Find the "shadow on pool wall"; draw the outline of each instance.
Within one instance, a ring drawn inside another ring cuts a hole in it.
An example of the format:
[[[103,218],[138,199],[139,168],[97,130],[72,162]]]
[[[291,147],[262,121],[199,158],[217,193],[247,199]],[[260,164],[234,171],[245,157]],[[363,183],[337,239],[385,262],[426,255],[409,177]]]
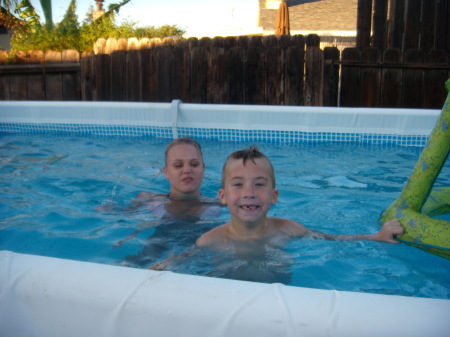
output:
[[[22,336],[146,336],[150,333],[167,336],[243,336],[247,335],[268,336],[300,335],[311,336],[447,336],[450,329],[450,301],[446,300],[315,289],[229,280],[119,267],[14,253],[4,250],[0,255],[0,336]],[[170,138],[187,135],[196,137],[229,140],[265,139],[289,142],[308,141],[352,141],[377,144],[384,141],[406,146],[424,146],[439,114],[437,110],[365,109],[343,109],[307,107],[235,106],[187,104],[175,101],[170,104],[160,103],[34,102],[0,102],[1,132],[42,132],[51,130],[66,131],[82,134],[110,134],[114,128],[122,134],[136,135],[149,134],[159,137]]]

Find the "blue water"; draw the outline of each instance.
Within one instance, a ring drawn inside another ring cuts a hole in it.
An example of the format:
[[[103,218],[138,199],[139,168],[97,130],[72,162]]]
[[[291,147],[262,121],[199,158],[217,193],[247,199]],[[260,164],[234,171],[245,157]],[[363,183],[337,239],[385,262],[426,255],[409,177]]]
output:
[[[169,186],[162,173],[165,147],[169,141],[151,138],[94,138],[55,134],[33,135],[4,135],[0,136],[0,249],[18,252],[124,266],[127,257],[148,254],[148,265],[185,251],[201,233],[225,222],[230,217],[225,209],[220,217],[202,220],[195,223],[164,223],[144,210],[117,211],[129,204],[140,191],[167,193]],[[342,143],[296,144],[257,143],[261,150],[273,160],[280,197],[269,215],[291,218],[313,229],[334,234],[375,233],[379,228],[378,219],[382,210],[397,198],[422,149],[388,145],[374,146]],[[261,261],[255,259],[255,266],[243,272],[242,261],[204,252],[171,267],[176,272],[222,277],[248,279],[255,278],[265,282],[277,282],[306,287],[450,299],[450,261],[403,244],[396,245],[367,241],[351,242],[299,239],[288,243],[284,250],[269,251],[270,259]],[[202,140],[206,168],[203,195],[215,197],[219,188],[222,164],[229,153],[252,144]],[[447,161],[435,186],[450,186],[450,165]],[[119,244],[137,229],[141,229],[137,236]],[[101,205],[114,205],[111,210],[97,211]]]

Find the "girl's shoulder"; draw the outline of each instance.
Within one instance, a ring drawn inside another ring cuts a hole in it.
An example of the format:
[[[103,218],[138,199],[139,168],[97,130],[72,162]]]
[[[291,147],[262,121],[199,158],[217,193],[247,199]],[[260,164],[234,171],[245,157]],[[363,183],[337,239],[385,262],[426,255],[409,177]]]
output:
[[[146,201],[161,200],[166,199],[168,198],[168,194],[157,193],[151,192],[141,192],[135,197],[140,201]]]

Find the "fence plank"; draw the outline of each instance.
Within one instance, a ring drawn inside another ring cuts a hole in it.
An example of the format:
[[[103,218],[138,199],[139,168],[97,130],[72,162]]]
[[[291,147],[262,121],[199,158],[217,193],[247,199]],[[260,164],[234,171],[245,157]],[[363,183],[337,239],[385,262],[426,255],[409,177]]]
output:
[[[207,102],[212,104],[216,103],[220,103],[227,102],[228,98],[228,89],[227,66],[227,58],[223,47],[212,47],[209,49],[208,58],[207,85]]]
[[[304,85],[303,87],[304,65],[304,49],[297,45],[292,45],[285,50],[285,96],[284,101],[286,105],[298,106],[304,104],[303,95]],[[334,80],[334,77],[329,78]],[[332,76],[332,74],[328,74]]]
[[[44,69],[43,82],[42,84],[44,97],[41,99],[48,100],[62,100],[62,73],[58,74],[45,74],[45,69]],[[62,53],[58,51],[46,51],[44,57],[45,63],[50,64],[62,64]],[[39,83],[29,83],[29,91],[31,88],[31,92],[28,94],[40,96],[39,89],[35,86],[39,86],[40,78],[34,78],[34,81],[37,81]]]
[[[78,72],[72,72],[68,73],[63,73],[62,76],[62,100],[67,101],[79,101],[81,97],[80,89],[79,76]]]
[[[105,49],[105,53],[111,55],[117,48],[117,44],[118,42],[116,38],[109,38],[106,40]]]
[[[116,101],[126,101],[127,97],[126,92],[126,87],[127,79],[126,81],[127,71],[127,52],[123,50],[115,50],[111,52],[111,80],[114,84],[111,88],[111,100]]]
[[[425,73],[424,78],[423,103],[423,108],[441,109],[446,97],[446,93],[444,85],[445,81],[449,78],[449,69],[430,69]],[[448,53],[444,50],[432,50],[426,57],[427,64],[446,65],[450,65],[449,61],[449,57]]]
[[[27,100],[28,95],[27,90],[27,75],[20,74],[20,75],[11,76],[9,84],[10,90],[10,99],[13,100]]]
[[[338,48],[334,47],[325,47],[324,50],[324,74],[323,97],[323,106],[338,106],[339,75],[339,66],[334,62],[339,61],[340,52]],[[302,105],[303,103],[298,104]],[[303,99],[303,97],[300,98]]]
[[[420,31],[421,36],[420,43],[420,48],[424,53],[428,53],[430,51],[434,48],[436,29],[436,13],[435,15],[436,7],[436,1],[422,1],[422,13]]]
[[[421,21],[420,17],[421,15],[422,0],[408,0],[408,4],[406,8],[405,23],[405,27],[403,41],[402,49],[405,51],[411,49],[419,49],[419,37]]]
[[[61,62],[66,63],[78,63],[80,58],[79,52],[76,50],[64,50],[61,54]]]
[[[141,101],[142,76],[141,69],[141,55],[139,50],[135,49],[129,49],[127,55],[126,66],[127,64],[127,69],[126,86],[125,86],[127,101],[132,101],[137,102]],[[138,46],[136,45],[132,45],[133,48]]]
[[[245,54],[243,49],[239,47],[230,47],[230,53],[228,61],[228,76],[229,90],[228,88],[229,95],[228,104],[245,104],[245,99],[244,92],[245,84],[244,61]]]
[[[60,73],[47,73],[45,76],[45,86],[46,90],[45,95],[46,93],[45,99],[48,100],[53,100],[58,101],[62,100],[62,74]]]
[[[381,71],[379,67],[362,67],[360,72],[361,78],[360,106],[365,107],[380,107],[380,93],[381,75]],[[362,51],[361,56],[362,62],[369,64],[376,64],[380,63],[381,59],[381,54],[378,49],[371,48],[367,48]]]
[[[45,52],[43,51],[39,51],[33,50],[26,53],[26,55],[25,62],[28,64],[41,64],[44,62],[45,56]]]
[[[114,50],[122,50],[126,51],[128,47],[128,40],[124,38],[119,38],[115,47],[116,49]]]
[[[444,50],[450,52],[450,1],[448,0],[437,1],[437,9],[436,26],[435,43],[434,48],[437,50]]]
[[[360,74],[360,68],[355,66],[343,65],[341,69],[341,87],[340,106],[351,107],[355,107],[359,106],[360,102],[359,100],[360,96],[361,81]],[[342,62],[361,62],[361,51],[357,48],[345,48],[342,53]]]
[[[188,73],[189,63],[186,57],[189,53],[186,44],[183,40],[175,41],[173,48],[174,64],[173,74],[172,95],[172,99],[179,99],[183,101],[189,101],[190,76]]]
[[[191,103],[206,103],[207,99],[207,79],[208,61],[207,50],[203,47],[200,46],[192,48],[191,53]]]
[[[139,40],[136,38],[129,38],[128,41],[128,48],[127,46],[128,51],[135,50],[139,50]]]
[[[9,55],[8,52],[4,51],[5,50],[0,50],[0,65],[3,65],[7,63],[8,55]]]
[[[42,74],[29,74],[27,80],[27,100],[45,100],[46,93],[45,86],[44,75]]]
[[[11,93],[10,84],[10,75],[1,74],[0,79],[0,100],[8,100],[12,99],[10,93]]]
[[[266,58],[265,62],[266,68],[266,104],[271,105],[284,105],[284,61],[283,59],[284,53],[282,49],[278,47],[270,47],[265,50],[266,54]]]
[[[142,58],[142,100],[149,102],[155,102],[159,101],[158,80],[158,65],[159,45],[147,50],[141,50]]]
[[[402,102],[401,106],[407,108],[420,108],[422,105],[423,77],[423,69],[419,68],[406,68],[403,70],[402,89]],[[421,51],[412,49],[405,52],[403,60],[405,65],[410,64],[423,64],[423,54]]]
[[[307,46],[305,54],[305,85],[304,102],[306,106],[322,106],[323,78],[323,53],[319,46],[320,44],[320,40],[318,36],[313,34],[307,36]]]
[[[149,38],[141,38],[139,41],[139,49],[142,50],[150,48],[150,45],[151,43]]]
[[[402,48],[402,41],[404,25],[404,16],[405,0],[390,0],[390,6],[388,25],[388,41],[387,48],[389,49]]]
[[[50,64],[61,63],[62,61],[62,53],[58,51],[46,51],[44,56],[45,62],[46,64]]]
[[[158,79],[159,93],[159,101],[164,102],[169,102],[173,99],[172,92],[173,88],[172,87],[173,83],[177,80],[174,77],[174,57],[173,48],[166,45],[159,49]]]
[[[105,54],[107,50],[107,45],[106,47],[107,41],[107,40],[103,38],[99,38],[94,44],[94,52],[96,55],[101,54]]]
[[[93,52],[89,52],[82,55],[80,62],[81,90],[81,100],[86,101],[93,101],[95,96],[97,98],[95,83],[95,74],[94,67],[95,57]]]
[[[387,20],[388,4],[388,0],[374,0],[373,28],[373,37],[372,47],[378,49],[383,50],[386,46]]]
[[[28,93],[27,92],[27,75],[20,74],[20,75],[11,76],[9,81],[10,97],[11,100],[27,100]]]
[[[96,88],[95,93],[97,97],[94,97],[94,100],[103,101],[111,101],[111,85],[112,87],[111,78],[111,62],[110,60],[111,56],[107,54],[98,54],[95,58],[94,68],[95,74],[95,86]]]
[[[381,107],[390,108],[401,107],[402,76],[402,71],[400,67],[385,67],[382,72],[382,77],[381,98],[380,103]],[[400,66],[402,59],[402,52],[398,49],[387,49],[383,55],[383,62],[389,64],[397,64]]]
[[[79,74],[78,72],[64,72],[61,74],[62,88],[62,100],[67,101],[75,101],[80,100],[81,95],[80,91]],[[64,50],[61,54],[61,61],[64,63],[78,63],[80,59],[80,53],[76,50]]]
[[[262,39],[259,37],[253,37],[250,41],[247,51],[247,54],[245,62],[245,71],[244,88],[245,104],[250,104],[265,105],[265,87],[266,83],[265,76],[265,54],[262,45]]]
[[[358,0],[357,13],[357,25],[356,48],[366,48],[370,47],[371,28],[372,10],[372,0]]]

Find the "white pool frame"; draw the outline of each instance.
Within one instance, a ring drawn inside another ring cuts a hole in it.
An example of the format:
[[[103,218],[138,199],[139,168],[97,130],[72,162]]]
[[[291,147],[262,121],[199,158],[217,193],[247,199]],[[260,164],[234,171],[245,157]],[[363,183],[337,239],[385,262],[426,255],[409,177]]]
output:
[[[450,336],[450,300],[398,296],[314,289],[212,278],[105,265],[2,251],[0,255],[0,336],[46,336],[106,336],[227,336],[384,336]],[[179,101],[167,103],[67,102],[9,102],[0,102],[0,132],[39,132],[62,131],[96,134],[110,134],[114,132],[122,134],[139,135],[150,133],[156,136],[171,138],[187,135],[203,138],[216,138],[225,140],[266,139],[277,141],[357,141],[378,143],[386,141],[415,146],[424,145],[439,115],[440,110],[376,109],[185,104]]]

